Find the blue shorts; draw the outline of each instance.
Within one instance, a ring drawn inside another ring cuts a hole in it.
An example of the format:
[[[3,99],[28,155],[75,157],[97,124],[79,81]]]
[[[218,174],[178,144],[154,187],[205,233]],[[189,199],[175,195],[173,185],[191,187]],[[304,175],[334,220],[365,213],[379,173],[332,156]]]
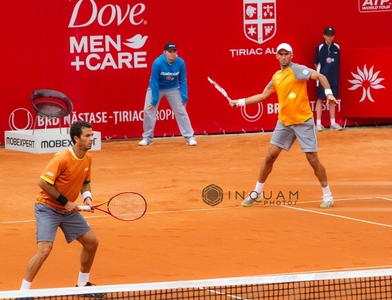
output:
[[[317,99],[326,100],[325,89],[319,84],[317,88]],[[331,86],[331,89],[335,98],[338,99],[339,99],[339,87],[337,86]]]
[[[270,143],[283,149],[287,151],[291,148],[295,140],[298,139],[302,152],[318,152],[318,145],[313,118],[310,119],[300,124],[285,126],[279,119],[273,132]]]
[[[47,205],[40,203],[36,203],[35,206],[36,230],[36,238],[37,242],[54,242],[55,236],[59,226],[63,232],[67,242],[70,243],[87,232],[91,229],[89,225],[83,216],[78,212],[63,212],[55,209]]]

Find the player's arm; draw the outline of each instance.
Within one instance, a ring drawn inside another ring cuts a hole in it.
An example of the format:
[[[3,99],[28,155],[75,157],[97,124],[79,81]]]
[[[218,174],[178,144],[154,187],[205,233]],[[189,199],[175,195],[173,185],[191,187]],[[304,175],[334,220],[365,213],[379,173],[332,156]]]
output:
[[[327,102],[326,104],[329,104],[329,101],[335,101],[333,102],[337,103],[337,101],[334,96],[331,89],[330,85],[327,78],[322,74],[314,70],[313,69],[310,77],[311,79],[319,81],[322,87],[324,88],[326,96]]]
[[[65,196],[60,193],[54,185],[40,177],[38,182],[38,186],[48,195],[52,198],[59,202],[68,211],[78,210],[76,204],[75,204],[71,201],[68,200]]]
[[[92,200],[91,187],[89,182],[84,182],[81,189],[81,193],[84,205],[87,205],[92,206]]]
[[[272,93],[273,93],[267,86],[261,94],[257,94],[249,97],[236,100],[231,100],[229,104],[233,107],[243,106],[257,103],[261,102],[267,99]]]

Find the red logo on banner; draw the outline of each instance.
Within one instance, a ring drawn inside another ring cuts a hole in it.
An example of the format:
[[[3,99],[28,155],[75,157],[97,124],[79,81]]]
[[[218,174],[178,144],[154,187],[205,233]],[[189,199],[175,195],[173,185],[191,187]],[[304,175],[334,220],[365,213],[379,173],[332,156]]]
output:
[[[383,12],[392,11],[392,0],[358,0],[358,8],[361,13],[376,12]]]
[[[244,0],[243,4],[244,12],[244,32],[246,37],[250,40],[259,44],[261,44],[271,39],[275,35],[276,31],[276,0]]]

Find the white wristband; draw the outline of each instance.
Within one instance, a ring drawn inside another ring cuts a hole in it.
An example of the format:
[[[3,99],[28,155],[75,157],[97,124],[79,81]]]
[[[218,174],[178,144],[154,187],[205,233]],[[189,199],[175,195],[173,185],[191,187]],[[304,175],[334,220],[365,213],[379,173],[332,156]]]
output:
[[[238,100],[238,105],[241,106],[245,106],[246,105],[245,98],[242,98]]]
[[[86,191],[82,193],[82,197],[84,202],[85,200],[85,199],[89,197],[90,198],[92,199],[92,195],[90,191]]]
[[[331,89],[325,89],[325,94],[326,96],[331,95],[333,95],[333,93]]]

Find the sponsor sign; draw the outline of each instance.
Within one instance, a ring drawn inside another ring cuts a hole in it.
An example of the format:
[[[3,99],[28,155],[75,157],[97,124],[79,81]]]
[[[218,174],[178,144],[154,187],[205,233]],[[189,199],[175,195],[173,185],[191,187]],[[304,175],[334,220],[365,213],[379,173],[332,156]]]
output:
[[[55,128],[53,129],[23,130],[15,131],[5,131],[5,149],[39,154],[42,153],[54,153],[69,147],[72,146],[69,133],[66,129]],[[94,130],[94,138],[91,150],[101,150],[101,133]]]
[[[368,13],[381,12],[385,12],[392,11],[392,0],[358,0],[358,8],[361,13]]]

